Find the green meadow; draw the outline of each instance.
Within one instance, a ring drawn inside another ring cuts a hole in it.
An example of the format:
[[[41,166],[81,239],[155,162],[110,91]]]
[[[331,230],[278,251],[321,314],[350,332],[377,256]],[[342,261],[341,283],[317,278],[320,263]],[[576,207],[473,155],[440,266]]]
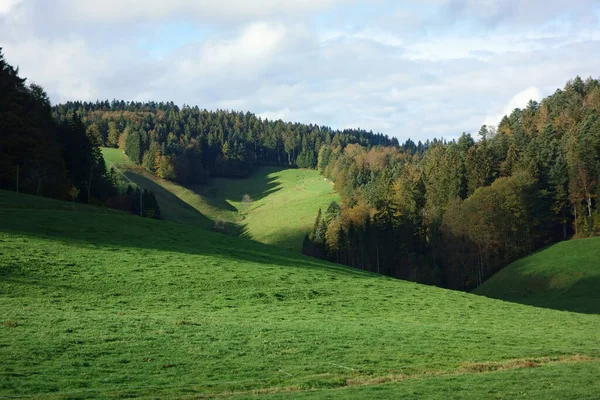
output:
[[[600,238],[588,238],[567,241],[558,243],[546,249],[522,259],[506,267],[475,290],[477,294],[536,306],[580,312],[600,314]]]
[[[208,185],[197,185],[186,187],[154,176],[129,162],[121,150],[105,148],[102,150],[108,166],[114,165],[131,181],[143,188],[152,190],[166,219],[175,222],[232,233],[264,243],[299,251],[302,246],[303,238],[312,228],[319,208],[327,208],[332,201],[338,200],[331,183],[324,180],[317,171],[300,169],[284,169],[273,167],[257,167],[249,178],[241,179],[213,178]],[[249,201],[243,201],[246,194]]]
[[[595,399],[600,391],[600,315],[541,308],[391,279],[305,257],[297,252],[187,225],[146,219],[114,211],[0,191],[0,360],[0,397],[47,398],[208,398],[212,397],[335,398],[519,398]]]

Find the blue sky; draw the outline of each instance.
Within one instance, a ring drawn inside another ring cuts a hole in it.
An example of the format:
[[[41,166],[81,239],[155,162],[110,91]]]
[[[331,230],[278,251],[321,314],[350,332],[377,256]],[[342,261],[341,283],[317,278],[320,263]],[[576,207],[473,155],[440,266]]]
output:
[[[422,140],[435,137],[453,138],[464,132],[476,132],[482,124],[496,124],[503,114],[554,92],[575,75],[600,77],[600,2],[593,0],[560,1],[474,0],[387,1],[331,0],[223,0],[219,1],[155,0],[0,0],[0,44],[9,62],[20,67],[21,74],[44,87],[53,101],[110,99],[170,101],[212,109],[248,110],[265,117],[337,127],[361,127],[404,139]]]

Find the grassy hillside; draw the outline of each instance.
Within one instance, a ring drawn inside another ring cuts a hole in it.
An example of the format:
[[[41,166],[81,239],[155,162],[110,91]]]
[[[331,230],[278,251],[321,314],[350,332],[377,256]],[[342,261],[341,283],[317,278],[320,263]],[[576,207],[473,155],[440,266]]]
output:
[[[212,228],[217,220],[224,226],[224,230],[245,236],[260,242],[300,251],[304,236],[312,227],[319,207],[324,208],[337,198],[332,185],[324,180],[316,171],[267,167],[257,167],[252,176],[246,179],[213,179],[209,185],[197,185],[187,188],[172,182],[155,177],[129,162],[120,149],[110,149],[104,148],[103,153],[108,165],[113,165],[120,169],[127,178],[144,188],[153,190],[157,197],[161,210],[168,220],[180,223],[208,228]],[[246,193],[253,200],[248,203],[241,202]]]
[[[589,313],[600,313],[600,238],[591,238],[561,242],[518,261],[505,268],[475,290],[475,293],[495,298],[543,307]]]
[[[101,148],[102,154],[107,166],[116,165],[121,166],[134,165],[134,163],[130,161],[121,149],[113,148]]]
[[[395,280],[307,258],[287,250],[177,224],[79,206],[75,212],[65,203],[0,191],[0,359],[5,360],[0,371],[0,395],[42,398],[234,396],[244,398],[268,394],[274,397],[349,398],[399,397],[464,398],[594,398],[600,389],[597,377],[600,370],[600,316],[542,309]]]

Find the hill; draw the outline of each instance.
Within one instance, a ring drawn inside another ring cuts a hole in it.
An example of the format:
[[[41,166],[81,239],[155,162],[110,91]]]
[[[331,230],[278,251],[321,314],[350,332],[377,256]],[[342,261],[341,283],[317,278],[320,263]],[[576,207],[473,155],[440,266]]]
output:
[[[0,370],[0,397],[15,396],[42,398],[141,397],[198,397],[221,396],[248,398],[254,396],[331,398],[416,397],[445,398],[594,398],[600,389],[597,379],[600,369],[600,316],[531,307],[397,280],[308,258],[290,251],[189,226],[81,206],[73,211],[71,204],[0,191],[0,302],[3,306],[0,327],[0,358],[11,361]]]
[[[147,103],[115,101],[72,102],[56,105],[52,108],[54,117],[59,121],[67,119],[73,114],[79,115],[85,123],[85,128],[105,147],[121,147],[134,163],[158,171],[169,172],[160,176],[183,184],[204,183],[207,177],[225,177],[234,178],[247,177],[256,165],[268,165],[282,167],[316,168],[319,153],[323,145],[343,146],[353,143],[371,146],[399,146],[398,139],[360,129],[333,130],[329,127],[264,119],[249,112],[218,110],[214,111],[202,110],[198,107],[178,106],[173,103],[152,102]]]
[[[474,293],[495,298],[543,307],[587,313],[600,313],[600,238],[589,238],[562,242],[537,253],[517,261],[499,272],[474,291]]]
[[[152,190],[166,219],[176,222],[212,229],[216,223],[224,230],[238,234],[266,244],[271,244],[300,251],[304,236],[313,228],[315,216],[319,208],[325,208],[338,197],[333,190],[333,186],[322,178],[317,171],[304,169],[283,169],[276,167],[257,167],[250,177],[242,179],[215,178],[209,184],[184,186],[152,175],[128,160],[121,150],[104,148],[103,153],[108,165],[116,166],[128,179],[146,189]],[[249,201],[242,201],[246,194]]]

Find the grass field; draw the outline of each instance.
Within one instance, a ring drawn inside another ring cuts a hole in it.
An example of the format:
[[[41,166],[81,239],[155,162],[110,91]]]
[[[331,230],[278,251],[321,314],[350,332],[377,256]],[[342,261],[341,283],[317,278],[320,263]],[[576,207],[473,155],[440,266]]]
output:
[[[272,167],[259,167],[251,177],[239,180],[223,179],[215,179],[209,186],[194,186],[196,192],[222,210],[234,211],[236,215],[242,215],[243,219],[236,221],[249,237],[260,242],[279,246],[300,251],[304,237],[312,228],[319,208],[326,209],[332,201],[337,200],[338,196],[334,193],[332,184],[326,181],[314,170],[289,169],[285,170]],[[253,200],[247,206],[241,201],[246,193]]]
[[[115,148],[102,148],[101,151],[108,168],[112,165],[121,166],[134,165],[134,163],[130,161],[121,149]]]
[[[588,313],[600,314],[600,238],[589,238],[562,242],[516,262],[505,268],[474,291],[480,295],[544,307]]]
[[[574,313],[528,306],[391,279],[312,259],[287,250],[188,226],[85,207],[0,191],[0,360],[0,397],[22,396],[28,398],[222,397],[247,398],[263,395],[280,398],[396,398],[401,396],[439,398],[520,398],[595,399],[600,391],[600,315]]]
[[[225,226],[225,231],[244,236],[257,241],[299,251],[304,237],[312,228],[319,207],[326,208],[333,201],[338,199],[331,184],[325,181],[315,170],[283,169],[272,167],[258,167],[250,178],[243,179],[213,179],[210,184],[186,187],[155,177],[129,162],[121,150],[104,148],[103,152],[107,165],[115,165],[132,181],[142,187],[154,191],[165,218],[171,221],[206,228],[212,228],[218,220]],[[253,200],[249,203],[243,203],[242,198],[247,194]]]

